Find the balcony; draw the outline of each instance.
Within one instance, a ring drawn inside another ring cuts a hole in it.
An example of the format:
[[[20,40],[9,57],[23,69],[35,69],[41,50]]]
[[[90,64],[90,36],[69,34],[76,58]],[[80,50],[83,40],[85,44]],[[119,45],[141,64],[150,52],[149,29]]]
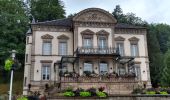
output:
[[[78,56],[79,55],[115,55],[113,56],[118,55],[119,55],[118,50],[119,49],[113,48],[109,47],[111,48],[106,47],[108,48],[98,48],[100,47],[93,48],[79,47],[78,47],[76,52]]]

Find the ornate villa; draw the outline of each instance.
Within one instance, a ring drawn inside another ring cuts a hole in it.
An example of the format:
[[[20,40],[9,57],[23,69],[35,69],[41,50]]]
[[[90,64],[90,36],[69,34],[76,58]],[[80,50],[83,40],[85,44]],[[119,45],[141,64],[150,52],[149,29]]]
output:
[[[147,31],[145,27],[130,25],[122,23],[117,23],[117,21],[112,14],[102,9],[96,8],[88,8],[78,13],[72,18],[68,18],[49,21],[41,22],[33,22],[29,30],[26,35],[26,43],[25,62],[24,81],[23,94],[27,95],[29,91],[38,91],[43,92],[46,86],[54,86],[55,90],[60,90],[64,89],[68,87],[78,88],[82,88],[86,89],[92,87],[98,88],[99,87],[105,87],[105,91],[111,94],[128,94],[132,92],[134,88],[141,86],[146,88],[150,87],[150,76],[148,55],[147,44],[147,36],[146,38]]]

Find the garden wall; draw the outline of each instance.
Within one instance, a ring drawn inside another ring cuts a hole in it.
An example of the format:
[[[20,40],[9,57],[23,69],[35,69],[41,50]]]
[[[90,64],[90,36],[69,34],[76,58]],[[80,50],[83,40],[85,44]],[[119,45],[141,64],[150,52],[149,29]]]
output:
[[[108,97],[104,99],[104,98],[101,100],[165,100],[170,100],[170,95],[112,95]],[[95,97],[88,97],[84,98],[80,97],[50,97],[46,100],[78,100],[82,99],[87,100],[100,100],[102,99],[101,98]]]

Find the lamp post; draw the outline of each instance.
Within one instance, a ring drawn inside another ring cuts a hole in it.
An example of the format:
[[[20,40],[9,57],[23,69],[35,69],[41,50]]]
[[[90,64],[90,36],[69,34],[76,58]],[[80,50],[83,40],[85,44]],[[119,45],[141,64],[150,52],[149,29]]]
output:
[[[9,96],[9,100],[12,100],[12,91],[13,79],[13,75],[14,67],[13,69],[14,65],[13,63],[11,70],[11,74],[10,83],[10,87]],[[12,50],[11,53],[13,55],[11,55],[13,62],[15,60],[16,50]]]

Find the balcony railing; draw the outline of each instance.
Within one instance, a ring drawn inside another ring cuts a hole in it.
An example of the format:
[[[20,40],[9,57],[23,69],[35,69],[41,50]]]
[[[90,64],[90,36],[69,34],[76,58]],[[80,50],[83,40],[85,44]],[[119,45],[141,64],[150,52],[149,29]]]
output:
[[[75,53],[80,54],[86,54],[99,55],[109,55],[118,54],[118,49],[114,48],[109,47],[111,48],[106,47],[108,48],[98,48],[100,47],[94,48],[90,48],[82,47],[78,47],[77,50],[77,52]]]
[[[65,83],[70,82],[112,82],[119,83],[120,82],[125,83],[129,83],[134,82],[132,83],[137,82],[139,81],[135,79],[137,78],[133,77],[128,78],[122,77],[124,78],[120,77],[66,77],[62,76],[61,78],[61,82],[67,82]]]

